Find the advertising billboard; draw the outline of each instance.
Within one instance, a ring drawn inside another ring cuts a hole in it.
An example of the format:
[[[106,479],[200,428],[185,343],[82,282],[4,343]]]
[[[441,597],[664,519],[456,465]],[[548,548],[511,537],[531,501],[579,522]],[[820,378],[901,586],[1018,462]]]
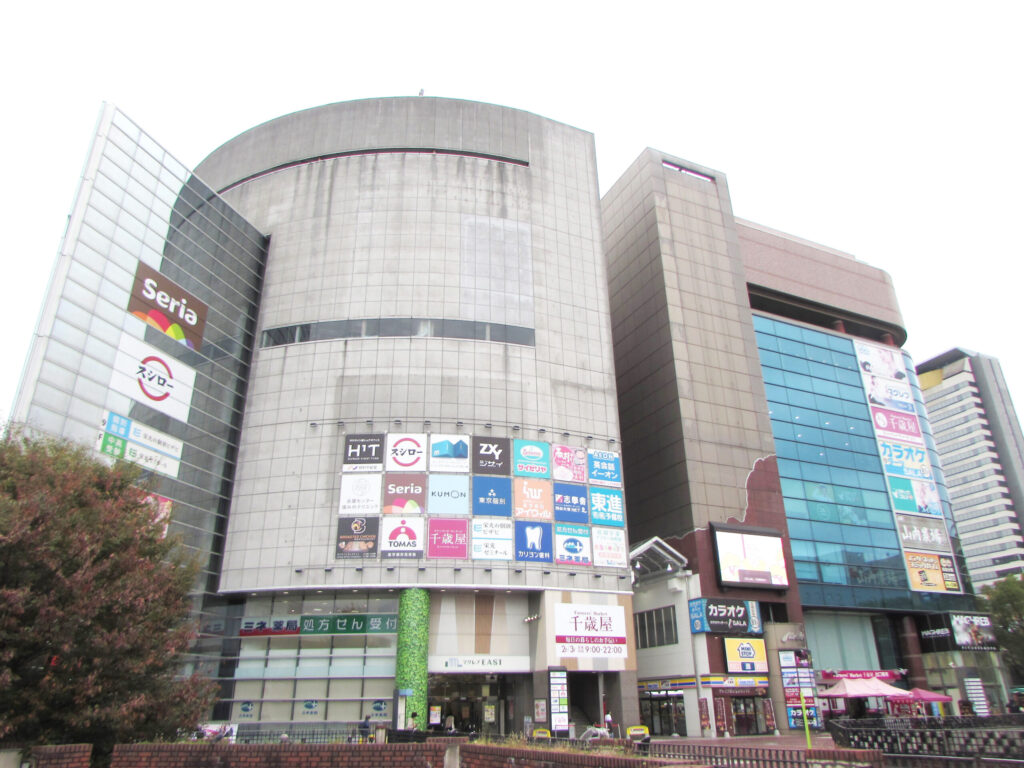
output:
[[[904,551],[904,557],[911,588],[916,591],[945,592],[960,592],[961,590],[952,556],[942,556],[929,553],[912,552]]]
[[[381,510],[381,492],[382,474],[351,474],[342,476],[339,506],[339,515],[379,515]]]
[[[511,517],[512,511],[512,478],[502,477],[474,476],[472,483],[473,492],[472,509],[473,515],[479,515]]]
[[[373,516],[343,516],[338,518],[338,528],[335,557],[337,559],[360,557],[376,557],[379,531],[379,517]]]
[[[615,489],[590,487],[590,506],[591,522],[598,525],[621,527],[625,526],[625,509],[623,492]]]
[[[628,654],[624,608],[619,605],[600,605],[565,603],[555,604],[554,637],[558,656],[580,658],[625,658]]]
[[[550,467],[551,447],[549,443],[544,442],[516,439],[513,443],[513,474],[520,476],[540,477],[545,478],[550,477]]]
[[[587,488],[581,485],[574,485],[554,482],[554,519],[561,522],[585,524],[589,522]]]
[[[379,547],[383,559],[403,559],[422,558],[424,551],[424,517],[404,517],[396,516],[392,517],[381,518],[381,531]]]
[[[516,561],[541,562],[552,563],[553,555],[553,531],[551,523],[515,520],[515,557]]]
[[[592,565],[590,531],[589,526],[560,523],[555,523],[555,562],[559,564],[574,565]]]
[[[447,434],[432,434],[430,438],[430,471],[435,472],[449,472],[468,473],[470,465],[470,439],[467,435]]]
[[[172,418],[187,423],[193,394],[196,371],[176,358],[126,333],[122,333],[115,359],[110,385],[111,389]]]
[[[474,436],[472,440],[472,473],[479,475],[495,475],[508,476],[511,472],[511,441],[507,438],[493,438]]]
[[[108,411],[102,423],[102,429],[97,442],[97,450],[106,455],[136,463],[146,469],[177,478],[184,444],[181,440],[111,411]]]
[[[728,672],[750,673],[755,672],[768,672],[768,665],[766,648],[764,640],[759,638],[724,638],[725,655]]]
[[[624,529],[593,526],[591,529],[592,545],[594,565],[600,567],[627,567],[627,547]]]
[[[386,514],[411,515],[421,514],[426,510],[427,494],[427,475],[422,473],[386,473],[384,477],[384,486],[382,512]]]
[[[427,435],[421,434],[388,433],[387,438],[386,462],[385,467],[387,471],[406,472],[423,471],[427,469],[428,462],[427,445]]]
[[[458,515],[468,515],[470,510],[469,499],[469,477],[465,475],[441,475],[431,473],[428,479],[428,491],[427,508],[430,514],[443,516]]]
[[[513,495],[514,501],[513,516],[519,519],[550,521],[554,519],[551,481],[527,477],[515,477],[513,481]]]
[[[127,309],[130,314],[193,351],[198,351],[202,342],[208,309],[206,304],[151,267],[140,261],[137,267]]]
[[[689,600],[689,611],[691,631],[695,633],[729,633],[742,632],[756,634],[763,632],[758,603],[754,601],[720,598],[697,598]]]
[[[588,449],[588,475],[591,483],[595,485],[621,487],[623,480],[622,475],[621,460],[619,454],[614,452]]]
[[[576,483],[585,483],[587,478],[587,458],[586,451],[582,448],[553,444],[551,448],[551,456],[552,478],[558,481]]]
[[[513,522],[509,519],[484,517],[471,519],[471,555],[473,559],[512,560],[514,555],[514,529]]]
[[[468,548],[469,536],[467,519],[456,519],[430,518],[428,522],[427,545],[427,557],[434,559],[466,559],[468,555]]]
[[[346,436],[343,463],[343,472],[382,472],[384,465],[385,443],[385,436],[382,432],[378,434],[354,434]]]
[[[724,586],[777,589],[788,588],[788,579],[781,535],[777,532],[767,530],[730,528],[714,525],[712,530],[720,584]]]

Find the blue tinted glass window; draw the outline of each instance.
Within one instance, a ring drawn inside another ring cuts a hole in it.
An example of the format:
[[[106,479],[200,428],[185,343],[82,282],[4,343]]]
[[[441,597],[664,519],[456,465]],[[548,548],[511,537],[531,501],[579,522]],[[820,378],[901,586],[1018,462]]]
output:
[[[849,370],[845,368],[834,368],[837,381],[843,385],[851,387],[857,391],[861,391],[862,381],[859,373],[855,370]]]
[[[813,539],[811,525],[809,522],[801,520],[792,520],[787,522],[790,535],[792,537],[804,539]]]
[[[786,498],[784,500],[786,513],[787,517],[790,517],[806,519],[808,516],[807,502],[802,499]]]
[[[802,477],[801,467],[799,461],[784,459],[780,459],[777,461],[780,477],[785,478],[793,478],[798,479]]]
[[[823,465],[806,463],[801,468],[803,478],[810,481],[826,483],[830,481],[830,475],[828,467]]]
[[[842,526],[836,524],[820,522],[812,522],[811,527],[813,534],[812,538],[820,542],[842,542]]]
[[[847,570],[845,566],[833,565],[821,565],[820,568],[822,576],[822,581],[826,583],[843,584],[847,584]]]
[[[790,355],[780,355],[781,367],[787,371],[797,374],[809,375],[810,371],[809,365],[807,361],[801,358]]]
[[[790,441],[776,438],[775,443],[776,452],[778,457],[786,459],[798,459],[797,445]]]
[[[797,561],[794,563],[797,579],[800,581],[810,581],[815,582],[820,581],[817,565],[814,563]],[[806,593],[801,590],[801,594],[806,600]]]
[[[784,404],[789,402],[788,394],[785,388],[778,385],[766,384],[765,387],[767,399],[771,402]]]
[[[788,497],[804,499],[804,487],[802,481],[795,479],[783,478],[780,480],[783,495]]]
[[[877,528],[868,528],[871,543],[877,547],[888,547],[893,548],[898,546],[898,541],[897,534],[890,530],[884,530]]]
[[[812,560],[816,559],[816,548],[814,542],[802,540],[791,540],[791,549],[794,559]]]
[[[819,378],[812,378],[812,385],[815,393],[832,397],[840,397],[840,392],[839,387],[834,381],[830,381]]]
[[[805,392],[810,393],[812,389],[812,381],[809,376],[789,371],[784,372],[785,386]],[[789,401],[794,404],[800,401],[793,399],[793,394],[791,391]],[[810,405],[813,405],[813,400],[810,400]]]
[[[816,521],[833,522],[839,522],[838,510],[834,505],[821,502],[808,502],[807,506],[809,518]]]
[[[782,368],[782,357],[776,352],[760,349],[759,354],[762,365],[778,368]]]
[[[853,345],[850,339],[843,337],[829,335],[827,340],[829,348],[838,352],[844,353],[852,358],[853,354]]]
[[[798,457],[801,461],[810,462],[819,462],[824,461],[823,449],[820,446],[801,443],[798,446]]]

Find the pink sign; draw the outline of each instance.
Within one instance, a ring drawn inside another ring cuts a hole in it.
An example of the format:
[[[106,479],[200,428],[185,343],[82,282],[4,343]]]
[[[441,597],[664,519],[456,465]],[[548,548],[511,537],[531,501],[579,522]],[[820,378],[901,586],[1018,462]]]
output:
[[[433,559],[468,559],[468,519],[452,519],[430,518],[427,539],[427,557]]]
[[[875,406],[871,406],[871,412],[877,438],[898,440],[920,444],[924,443],[918,420],[916,415]]]
[[[582,483],[586,482],[587,460],[586,451],[582,448],[575,448],[563,445],[553,444],[551,450],[552,476],[557,481]]]
[[[895,670],[821,670],[820,673],[823,680],[842,679],[868,679],[873,678],[883,680],[901,679],[901,675],[899,671]]]

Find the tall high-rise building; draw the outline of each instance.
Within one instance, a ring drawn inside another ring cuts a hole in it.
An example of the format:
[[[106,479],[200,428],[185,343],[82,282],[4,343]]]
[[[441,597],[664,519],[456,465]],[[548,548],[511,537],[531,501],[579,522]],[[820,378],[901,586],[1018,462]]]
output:
[[[949,504],[912,363],[899,347],[907,337],[888,275],[848,255],[734,218],[724,174],[649,148],[602,198],[629,517],[638,587],[635,598],[642,711],[654,730],[729,733],[769,732],[778,723],[798,724],[800,690],[809,696],[842,676],[872,676],[950,691],[958,700],[968,695],[963,679],[979,679],[993,701],[1005,701],[1005,686],[992,644],[948,642],[955,624],[988,621],[976,613],[952,528]],[[648,624],[688,608],[692,622],[669,643]],[[659,724],[657,712],[675,713]]]
[[[899,347],[906,333],[886,274],[838,252],[735,219],[724,175],[649,149],[600,200],[592,134],[523,111],[445,98],[389,98],[328,105],[270,120],[227,142],[190,172],[119,112],[104,110],[13,415],[32,429],[89,443],[101,454],[142,463],[176,533],[204,564],[194,597],[201,635],[188,663],[221,682],[214,718],[260,728],[344,728],[368,715],[377,723],[556,733],[601,720],[723,735],[796,727],[794,697],[845,673],[900,678],[960,695],[969,679],[1000,701],[999,671],[988,644],[957,639],[956,626],[981,624],[965,587],[946,494],[913,368]]]
[[[1024,436],[997,359],[957,348],[919,364],[917,369],[951,500],[953,513],[970,577],[976,591],[1010,574],[1024,574]]]

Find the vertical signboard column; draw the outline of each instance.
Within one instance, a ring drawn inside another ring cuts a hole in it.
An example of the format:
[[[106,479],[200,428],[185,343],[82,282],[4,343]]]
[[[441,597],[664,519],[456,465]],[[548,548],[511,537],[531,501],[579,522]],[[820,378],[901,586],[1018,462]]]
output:
[[[552,736],[557,737],[567,737],[569,728],[569,702],[567,670],[565,667],[549,667],[549,687],[550,713]]]

